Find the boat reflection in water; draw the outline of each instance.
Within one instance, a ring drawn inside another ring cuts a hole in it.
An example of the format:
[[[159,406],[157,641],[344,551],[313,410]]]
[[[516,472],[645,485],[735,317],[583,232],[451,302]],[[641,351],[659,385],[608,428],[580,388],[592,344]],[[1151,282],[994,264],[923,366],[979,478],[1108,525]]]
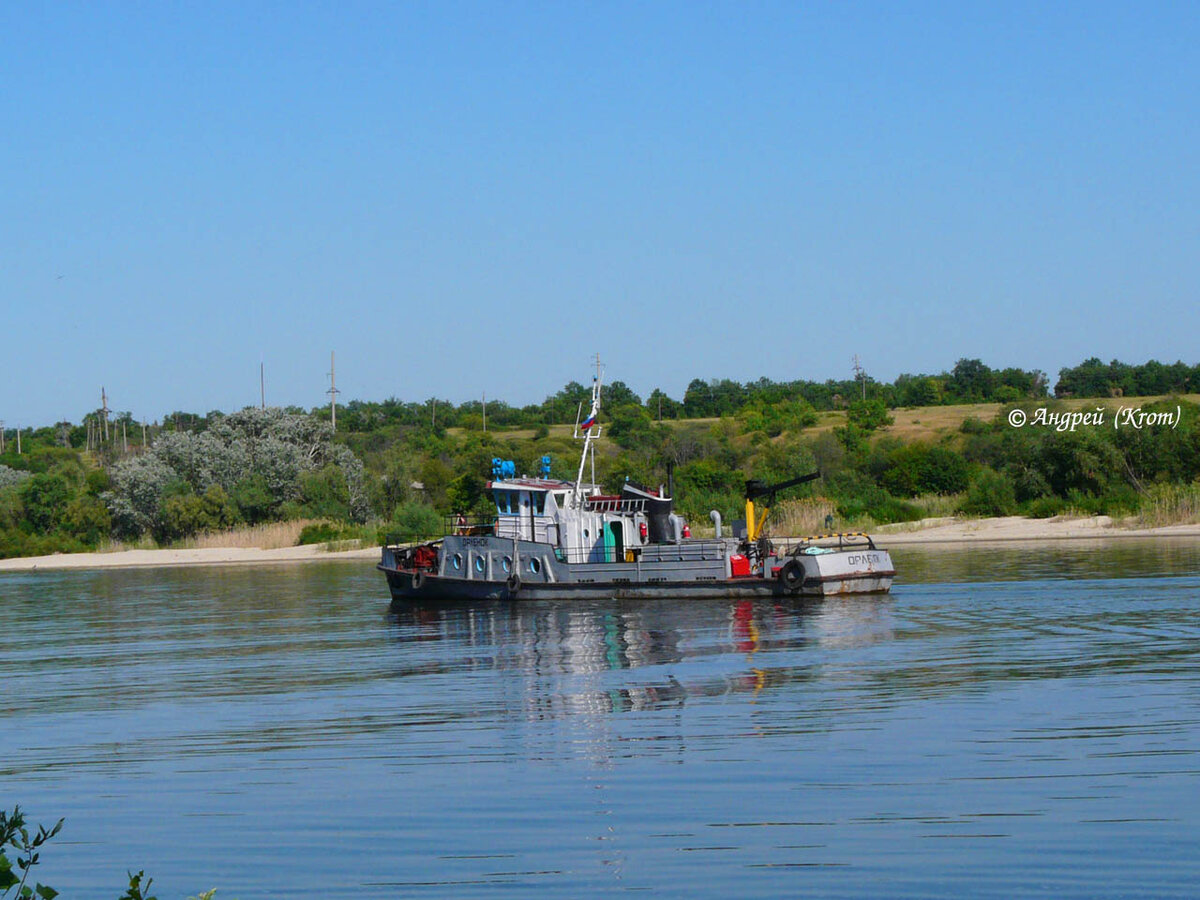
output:
[[[398,640],[410,649],[405,675],[460,672],[493,672],[506,674],[482,692],[511,691],[520,684],[521,714],[534,718],[612,713],[679,706],[694,698],[741,694],[754,697],[764,690],[811,681],[840,667],[828,651],[889,641],[894,637],[890,603],[873,598],[840,597],[776,602],[744,600],[567,602],[395,604],[390,615]]]

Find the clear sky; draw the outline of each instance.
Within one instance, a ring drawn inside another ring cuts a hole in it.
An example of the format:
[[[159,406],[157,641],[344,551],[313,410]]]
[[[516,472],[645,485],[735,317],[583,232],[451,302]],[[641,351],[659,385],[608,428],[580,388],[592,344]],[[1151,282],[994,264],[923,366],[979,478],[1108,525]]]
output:
[[[265,363],[268,402],[312,407],[326,401],[330,351],[335,349],[341,400],[496,397],[527,404],[589,375],[592,354],[643,396],[658,385],[678,398],[691,378],[847,378],[856,352],[873,378],[948,369],[961,357],[1056,372],[1087,357],[1200,362],[1200,21],[1196,3],[645,3],[95,2],[0,5],[0,416],[9,426],[79,419],[107,388],[113,408],[153,420],[172,410],[230,410],[259,401],[259,362]]]

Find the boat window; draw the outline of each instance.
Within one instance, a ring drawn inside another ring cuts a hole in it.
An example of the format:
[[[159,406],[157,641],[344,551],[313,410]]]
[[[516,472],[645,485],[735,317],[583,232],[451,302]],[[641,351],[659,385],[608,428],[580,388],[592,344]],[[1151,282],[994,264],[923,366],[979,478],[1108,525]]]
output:
[[[545,513],[546,496],[546,492],[542,491],[533,493],[534,510],[536,514],[541,515]]]
[[[455,553],[451,560],[452,565],[455,570],[461,570],[463,561],[461,553]]]
[[[481,574],[484,573],[486,566],[485,560],[483,556],[476,556],[475,561],[475,571]]]
[[[513,492],[504,490],[496,490],[494,493],[498,513],[502,515],[511,515],[513,511],[511,507]]]
[[[529,562],[529,569],[531,573],[536,575],[540,573],[541,566],[540,561],[536,558],[531,558]]]
[[[507,573],[511,572],[512,566],[512,560],[510,556],[505,556],[502,561],[502,567],[504,572]]]
[[[555,492],[554,496],[557,505],[562,509],[565,505],[566,492]]]

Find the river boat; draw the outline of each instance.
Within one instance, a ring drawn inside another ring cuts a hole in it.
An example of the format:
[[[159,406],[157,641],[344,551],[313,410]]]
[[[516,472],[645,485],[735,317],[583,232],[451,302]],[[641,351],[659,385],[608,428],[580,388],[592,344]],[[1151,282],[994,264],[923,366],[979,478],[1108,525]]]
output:
[[[725,537],[719,515],[714,512],[715,537],[692,538],[664,485],[654,489],[627,482],[618,495],[606,494],[594,483],[594,443],[600,436],[601,376],[599,366],[592,387],[591,407],[586,420],[577,418],[575,435],[585,442],[575,481],[550,478],[550,457],[543,457],[538,477],[517,476],[513,462],[493,459],[491,480],[486,485],[497,512],[482,519],[452,518],[445,536],[413,545],[387,541],[379,563],[395,603],[464,600],[710,598],[734,597],[763,598],[889,591],[895,573],[890,554],[863,533],[829,533],[779,543],[767,536],[765,526],[776,492],[816,477],[816,473],[774,485],[747,481],[745,526]],[[592,482],[583,481],[589,459],[591,463]]]

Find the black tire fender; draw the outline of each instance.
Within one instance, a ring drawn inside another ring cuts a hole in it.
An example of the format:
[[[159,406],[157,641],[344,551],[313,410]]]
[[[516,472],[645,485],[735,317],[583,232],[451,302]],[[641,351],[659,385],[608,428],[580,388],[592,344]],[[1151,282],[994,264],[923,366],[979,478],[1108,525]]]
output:
[[[520,576],[514,572],[507,577],[506,586],[509,594],[514,596],[519,593],[522,586]]]
[[[797,559],[791,559],[784,566],[780,572],[779,578],[785,590],[793,595],[800,592],[805,579],[803,564]]]
[[[426,577],[425,572],[417,570],[412,577],[412,588],[415,590],[421,590],[425,583]]]

